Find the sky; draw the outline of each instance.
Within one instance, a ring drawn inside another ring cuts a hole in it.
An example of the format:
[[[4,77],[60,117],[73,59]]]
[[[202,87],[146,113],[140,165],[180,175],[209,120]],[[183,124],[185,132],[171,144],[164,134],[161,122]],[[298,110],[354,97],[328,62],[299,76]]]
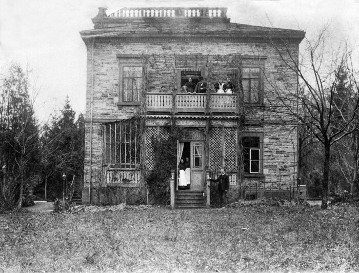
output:
[[[86,79],[86,48],[78,32],[94,28],[91,19],[96,16],[99,7],[108,7],[108,14],[124,7],[179,7],[200,7],[228,7],[227,16],[231,18],[231,22],[246,24],[305,30],[307,39],[314,39],[325,25],[328,29],[328,41],[331,46],[337,47],[345,40],[352,49],[359,48],[359,0],[222,0],[130,0],[4,0],[0,0],[0,82],[6,74],[8,67],[13,63],[19,64],[31,71],[32,94],[35,98],[35,109],[36,115],[41,123],[47,122],[51,114],[62,109],[67,95],[74,110],[78,113],[85,113]]]

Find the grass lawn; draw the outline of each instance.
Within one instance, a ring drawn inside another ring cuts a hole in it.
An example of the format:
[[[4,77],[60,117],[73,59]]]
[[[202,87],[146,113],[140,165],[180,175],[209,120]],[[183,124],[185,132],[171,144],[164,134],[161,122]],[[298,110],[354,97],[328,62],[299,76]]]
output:
[[[203,272],[284,271],[289,272],[296,271],[359,271],[359,207],[351,205],[337,205],[323,211],[316,207],[311,208],[302,206],[290,207],[255,206],[219,209],[179,210],[171,210],[164,208],[154,208],[142,210],[127,209],[119,211],[85,212],[74,214],[21,213],[0,215],[0,270],[13,270],[53,272],[81,271],[86,272]]]

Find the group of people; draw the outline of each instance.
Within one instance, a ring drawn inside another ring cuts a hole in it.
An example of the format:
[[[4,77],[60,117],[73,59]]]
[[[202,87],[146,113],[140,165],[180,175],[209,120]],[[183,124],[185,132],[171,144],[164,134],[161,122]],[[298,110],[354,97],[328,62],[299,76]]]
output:
[[[199,77],[199,81],[196,85],[193,81],[191,77],[188,79],[188,83],[187,81],[182,88],[183,88],[185,92],[192,93],[206,93],[207,91],[207,83],[208,82],[204,81],[203,77]]]
[[[206,93],[208,90],[208,86],[207,82],[202,78],[204,77],[199,77],[199,81],[196,85],[193,81],[191,77],[190,77],[183,87],[182,86],[183,91],[190,93]],[[235,91],[235,86],[232,82],[230,78],[227,78],[225,82],[222,83],[218,82],[214,84],[214,89],[216,93],[222,93],[231,94]]]
[[[183,157],[180,161],[178,168],[179,172],[178,187],[179,190],[185,190],[190,189],[190,164],[189,159],[187,156],[184,161]],[[214,183],[218,183],[218,184],[217,188],[220,200],[219,199],[221,207],[222,206],[224,201],[224,198],[227,198],[227,193],[229,189],[229,177],[227,173],[225,171],[223,167],[220,171],[221,171],[220,175],[215,179],[210,179],[210,181]]]

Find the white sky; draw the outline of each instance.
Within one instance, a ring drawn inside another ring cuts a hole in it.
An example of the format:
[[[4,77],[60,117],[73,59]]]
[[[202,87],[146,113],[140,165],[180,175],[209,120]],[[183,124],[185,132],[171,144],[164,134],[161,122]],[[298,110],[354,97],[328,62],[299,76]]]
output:
[[[347,40],[354,49],[359,46],[359,0],[225,0],[121,0],[0,0],[0,80],[12,62],[18,63],[24,66],[28,65],[32,70],[33,82],[38,92],[36,100],[36,113],[41,122],[47,121],[50,114],[62,108],[67,94],[69,96],[72,106],[76,112],[85,112],[86,72],[86,48],[80,37],[79,31],[94,28],[91,20],[97,13],[99,6],[108,7],[108,14],[123,7],[170,6],[213,6],[228,7],[228,16],[236,23],[299,29],[306,31],[308,38],[315,37],[325,24],[329,24],[331,44],[335,47],[340,41]]]

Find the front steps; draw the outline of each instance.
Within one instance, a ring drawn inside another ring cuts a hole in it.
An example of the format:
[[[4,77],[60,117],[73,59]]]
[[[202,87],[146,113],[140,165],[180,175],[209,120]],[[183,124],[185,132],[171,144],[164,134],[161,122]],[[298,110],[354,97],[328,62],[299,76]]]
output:
[[[202,191],[201,191],[180,190],[179,190],[175,192],[175,208],[184,209],[205,208],[206,206],[206,201],[204,195]]]

